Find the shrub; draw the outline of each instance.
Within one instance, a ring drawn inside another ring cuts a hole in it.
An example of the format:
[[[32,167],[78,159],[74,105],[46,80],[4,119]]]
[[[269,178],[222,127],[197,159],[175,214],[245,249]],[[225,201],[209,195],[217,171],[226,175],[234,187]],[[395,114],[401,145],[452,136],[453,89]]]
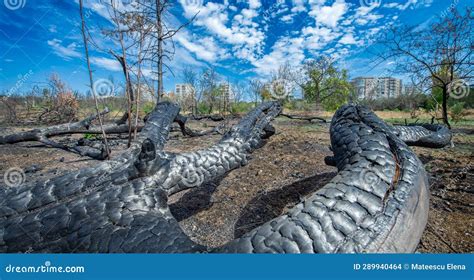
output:
[[[197,107],[198,113],[199,114],[208,114],[210,109],[210,108],[206,103],[202,102],[200,103],[199,103]]]
[[[145,114],[148,114],[152,112],[155,106],[156,105],[152,102],[147,102],[142,105],[142,109]]]
[[[465,103],[463,102],[459,102],[450,107],[450,113],[451,117],[455,124],[456,123],[457,123],[463,119],[466,114],[465,107],[464,109]]]
[[[241,102],[237,102],[239,103],[234,103],[232,104],[230,109],[231,111],[231,113],[245,113],[249,111],[253,108],[253,103]]]

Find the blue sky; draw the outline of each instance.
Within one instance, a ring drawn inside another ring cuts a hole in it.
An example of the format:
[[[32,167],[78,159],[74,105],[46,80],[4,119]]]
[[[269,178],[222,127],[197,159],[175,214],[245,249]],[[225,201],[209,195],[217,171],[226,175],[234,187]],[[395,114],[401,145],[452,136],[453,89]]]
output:
[[[374,69],[369,62],[373,59],[368,49],[389,24],[405,24],[424,27],[437,16],[444,13],[452,6],[462,9],[469,4],[468,0],[368,0],[241,0],[233,1],[175,0],[176,2],[166,15],[166,22],[171,26],[177,26],[185,22],[198,12],[195,21],[177,34],[174,39],[176,51],[172,61],[167,62],[174,74],[168,72],[165,77],[165,90],[172,90],[176,82],[181,82],[181,70],[188,65],[198,70],[213,65],[223,78],[235,82],[253,78],[266,78],[282,64],[286,62],[295,65],[320,55],[326,55],[335,59],[341,67],[347,68],[351,77],[386,74],[393,62],[388,61]],[[52,72],[58,73],[73,89],[83,92],[87,90],[88,77],[80,29],[79,6],[77,0],[5,0],[0,2],[0,92],[8,91],[16,85],[20,91],[26,91],[34,85],[44,85]],[[98,45],[104,49],[118,47],[103,37],[99,29],[111,26],[105,7],[99,0],[85,0],[87,19],[91,34]],[[111,55],[92,46],[91,59],[95,79],[112,77],[117,83],[123,80],[121,69]],[[118,4],[125,10],[132,0],[127,0]]]

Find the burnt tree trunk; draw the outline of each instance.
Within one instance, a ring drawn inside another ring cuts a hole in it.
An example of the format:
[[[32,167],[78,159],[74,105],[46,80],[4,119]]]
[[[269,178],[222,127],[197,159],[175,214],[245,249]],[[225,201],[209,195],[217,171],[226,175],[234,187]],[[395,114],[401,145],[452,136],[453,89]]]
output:
[[[92,167],[79,170],[45,181],[40,181],[14,188],[0,188],[0,227],[2,234],[1,252],[181,252],[203,251],[205,248],[193,242],[181,229],[168,208],[167,197],[177,192],[202,185],[246,164],[248,155],[263,144],[263,139],[270,135],[269,122],[281,112],[281,106],[275,102],[264,103],[249,113],[216,144],[210,148],[188,153],[174,154],[163,151],[171,125],[178,115],[180,107],[168,102],[158,104],[147,120],[145,125],[129,149],[115,158]]]

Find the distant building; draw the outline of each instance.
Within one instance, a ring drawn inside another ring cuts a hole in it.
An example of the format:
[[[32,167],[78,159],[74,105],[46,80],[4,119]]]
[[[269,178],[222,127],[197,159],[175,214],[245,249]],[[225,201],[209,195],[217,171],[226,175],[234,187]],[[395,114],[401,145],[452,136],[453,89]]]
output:
[[[234,93],[232,89],[232,85],[228,82],[223,82],[218,85],[218,89],[220,90],[219,104],[219,108],[223,111],[225,112],[230,111],[231,103],[235,102],[235,97]]]
[[[175,87],[175,92],[176,96],[186,97],[189,96],[194,96],[194,87],[190,84],[176,84]]]
[[[227,82],[219,84],[219,87],[221,91],[222,95],[223,96],[225,100],[232,102],[235,98],[232,88],[232,86],[230,83]]]
[[[175,90],[173,94],[173,98],[172,100],[176,101],[180,105],[183,110],[184,111],[195,112],[196,102],[196,98],[195,91],[194,87],[190,84],[182,83],[184,84],[176,84],[175,86]]]
[[[417,87],[414,85],[408,85],[404,86],[403,94],[406,95],[410,95],[422,93],[422,92],[419,87]]]
[[[402,94],[402,80],[391,77],[358,77],[353,79],[352,83],[355,89],[357,98],[362,99],[372,99],[385,98],[396,97]]]

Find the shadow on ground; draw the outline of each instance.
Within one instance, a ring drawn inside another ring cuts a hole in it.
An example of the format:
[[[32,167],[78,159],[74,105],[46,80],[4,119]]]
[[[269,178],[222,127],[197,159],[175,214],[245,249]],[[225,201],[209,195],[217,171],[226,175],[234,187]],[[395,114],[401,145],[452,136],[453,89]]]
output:
[[[235,225],[234,232],[234,237],[237,238],[268,221],[281,215],[281,214],[301,201],[307,196],[313,193],[328,183],[336,174],[335,172],[327,172],[303,179],[292,184],[277,189],[264,192],[250,201],[245,207]]]

